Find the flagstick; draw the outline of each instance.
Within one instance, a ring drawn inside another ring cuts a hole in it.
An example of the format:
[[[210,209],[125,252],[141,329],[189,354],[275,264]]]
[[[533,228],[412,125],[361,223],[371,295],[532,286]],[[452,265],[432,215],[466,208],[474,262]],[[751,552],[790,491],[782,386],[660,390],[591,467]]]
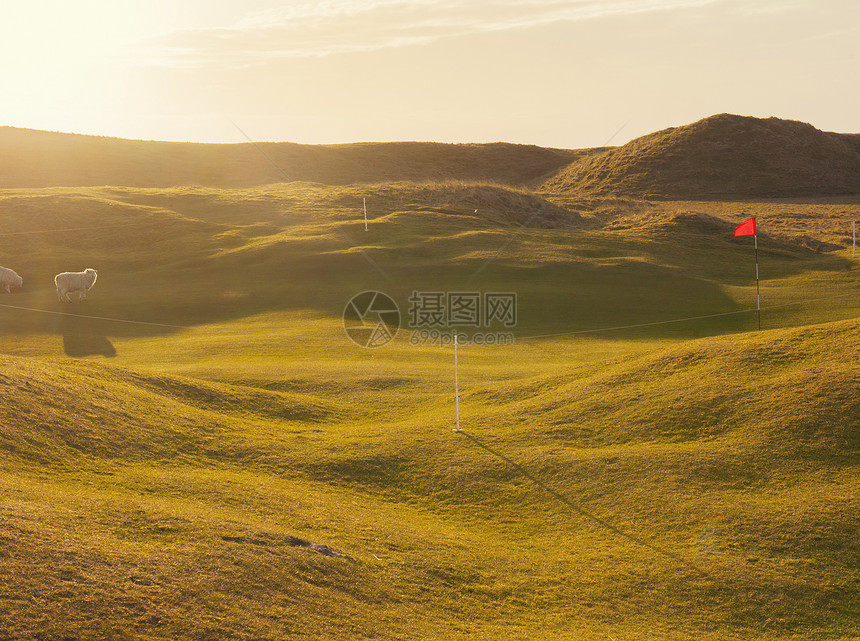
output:
[[[852,233],[853,241],[852,258],[856,258],[856,221],[852,221]]]
[[[734,237],[754,235],[755,253],[756,281],[756,303],[758,319],[758,329],[761,330],[761,318],[759,272],[757,241],[757,235],[756,218],[752,217],[735,227],[734,233]]]
[[[455,375],[455,396],[456,418],[456,427],[453,431],[461,434],[463,431],[460,427],[459,393],[458,360],[458,337],[455,332],[454,339],[454,353]]]
[[[367,197],[363,198],[364,211],[364,215],[365,231],[368,231],[367,211],[366,206],[366,198]]]
[[[754,234],[755,248],[756,277],[757,295],[757,303],[758,325],[758,330],[761,330],[760,298],[759,279],[759,270],[757,254],[757,234]]]

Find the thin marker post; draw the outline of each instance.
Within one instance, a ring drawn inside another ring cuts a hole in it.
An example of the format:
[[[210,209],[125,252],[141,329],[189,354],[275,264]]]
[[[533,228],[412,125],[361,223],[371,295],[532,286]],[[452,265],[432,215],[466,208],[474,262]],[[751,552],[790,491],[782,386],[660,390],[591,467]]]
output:
[[[852,236],[853,240],[852,253],[852,258],[856,258],[856,221],[852,221]]]
[[[756,271],[757,304],[758,330],[761,330],[761,317],[760,296],[759,273],[759,269],[757,251],[757,234],[754,234],[755,255]]]
[[[453,432],[462,433],[463,431],[460,427],[459,391],[458,360],[458,337],[455,332],[454,339],[454,358],[455,380],[455,400],[456,422],[456,426]]]
[[[367,211],[366,204],[366,197],[364,197],[363,200],[364,220],[365,227],[365,231],[368,231]]]

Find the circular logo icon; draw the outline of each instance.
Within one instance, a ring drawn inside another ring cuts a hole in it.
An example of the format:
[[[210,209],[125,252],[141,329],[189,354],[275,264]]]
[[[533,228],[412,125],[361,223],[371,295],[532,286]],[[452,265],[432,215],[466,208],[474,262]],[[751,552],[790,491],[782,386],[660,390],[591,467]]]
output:
[[[350,299],[343,312],[343,321],[345,330],[350,339],[360,347],[371,348],[378,348],[392,341],[398,332],[400,325],[400,312],[394,300],[384,293],[375,290],[361,292]]]

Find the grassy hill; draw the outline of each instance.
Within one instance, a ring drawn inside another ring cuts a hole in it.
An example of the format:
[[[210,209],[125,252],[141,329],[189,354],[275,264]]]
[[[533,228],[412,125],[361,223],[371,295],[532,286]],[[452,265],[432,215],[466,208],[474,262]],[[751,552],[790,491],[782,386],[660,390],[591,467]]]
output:
[[[506,638],[619,638],[648,630],[649,638],[849,638],[857,629],[857,484],[858,412],[857,323],[853,321],[735,338],[704,339],[629,353],[629,347],[602,345],[616,355],[565,367],[562,353],[596,349],[576,342],[529,344],[497,354],[486,348],[464,350],[463,436],[451,432],[450,352],[401,346],[391,358],[412,363],[410,375],[372,390],[355,391],[354,383],[378,380],[388,367],[365,352],[344,361],[315,355],[303,362],[307,391],[290,393],[126,369],[110,363],[3,357],[1,444],[4,452],[0,598],[5,602],[0,625],[9,637],[152,638],[472,638],[477,634]],[[321,555],[310,545],[325,545],[350,559]],[[484,382],[479,362],[493,379]]]
[[[811,308],[796,304],[819,297],[818,283],[827,279],[829,296],[849,292],[855,283],[846,247],[834,252],[814,252],[799,231],[810,232],[808,218],[794,224],[788,216],[799,208],[820,219],[819,243],[843,239],[857,205],[738,205],[736,213],[717,210],[706,202],[620,207],[610,216],[592,201],[558,205],[534,193],[480,185],[408,184],[329,187],[293,183],[244,190],[100,188],[9,190],[0,197],[0,235],[4,240],[0,263],[12,267],[24,277],[24,291],[5,300],[17,306],[67,312],[77,308],[57,307],[52,279],[57,272],[95,267],[102,274],[87,309],[90,315],[184,326],[273,311],[315,310],[338,318],[352,294],[377,288],[396,298],[405,316],[412,291],[516,291],[520,298],[519,335],[585,330],[747,310],[754,304],[754,264],[749,239],[733,239],[727,215],[739,220],[751,211],[759,216],[764,305],[794,304],[769,315],[769,327],[792,325]],[[76,319],[9,311],[0,332],[36,334],[66,330]],[[657,336],[673,330],[696,336],[751,327],[748,319],[739,313],[696,324],[655,328]],[[845,317],[856,303],[849,297],[813,307],[813,323]],[[112,324],[109,329],[119,336],[162,331],[158,327]],[[368,205],[368,231],[364,230],[363,203]]]
[[[529,189],[521,173],[518,186],[459,179],[337,184],[294,182],[249,186],[206,184],[27,187],[0,189],[0,262],[24,276],[24,288],[0,301],[0,639],[416,639],[851,639],[860,636],[858,517],[860,299],[848,233],[860,210],[856,198],[666,201]],[[440,345],[421,339],[424,326],[410,322],[413,292],[515,292],[518,316],[514,327],[459,328],[463,333],[511,331],[513,345],[464,344],[459,349],[462,434],[454,433],[452,328],[437,327]],[[394,341],[378,349],[360,348],[346,336],[342,316],[348,299],[364,290],[383,290],[399,305],[402,326]],[[53,273],[89,267],[100,272],[86,303],[59,304],[53,290]],[[758,216],[763,332],[756,332],[752,238],[732,238],[732,227],[752,214]]]
[[[466,180],[519,185],[541,180],[567,164],[581,152],[502,143],[488,144],[446,144],[413,142],[330,145],[305,145],[289,143],[198,144],[130,140],[0,127],[0,187],[103,186],[164,187],[190,185],[230,188],[294,181],[305,181],[336,185],[360,182]]]
[[[602,152],[584,155],[547,181],[544,186],[549,191],[589,192],[631,195],[638,197],[683,200],[826,196],[860,193],[860,135],[823,132],[805,123],[774,118],[763,119],[721,114],[684,126],[671,128],[641,137],[622,146]]]

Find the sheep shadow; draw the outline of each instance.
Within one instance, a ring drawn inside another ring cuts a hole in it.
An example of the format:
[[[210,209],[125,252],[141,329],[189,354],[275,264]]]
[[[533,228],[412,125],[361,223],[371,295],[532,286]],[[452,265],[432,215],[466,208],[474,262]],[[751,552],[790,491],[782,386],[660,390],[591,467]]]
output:
[[[97,319],[93,319],[74,315],[62,315],[59,321],[58,328],[63,337],[64,352],[68,357],[82,357],[98,355],[106,357],[115,357],[117,353],[116,349],[107,337],[103,329],[103,323]]]

